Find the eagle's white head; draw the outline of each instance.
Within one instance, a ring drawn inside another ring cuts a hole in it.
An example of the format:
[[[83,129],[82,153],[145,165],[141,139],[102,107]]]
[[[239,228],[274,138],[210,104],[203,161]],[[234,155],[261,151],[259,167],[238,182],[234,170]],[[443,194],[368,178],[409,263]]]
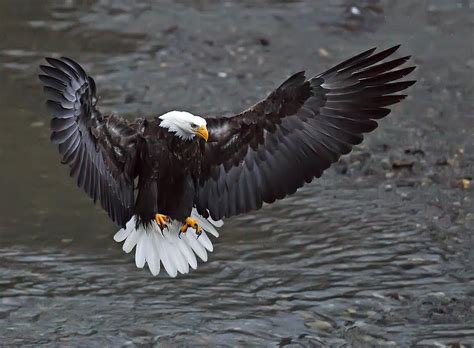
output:
[[[176,136],[184,140],[192,140],[196,135],[208,141],[208,131],[206,125],[206,121],[203,117],[196,116],[188,112],[180,111],[172,111],[167,113],[166,113],[159,117],[162,121],[161,120],[160,127],[167,128],[169,132],[175,133]]]

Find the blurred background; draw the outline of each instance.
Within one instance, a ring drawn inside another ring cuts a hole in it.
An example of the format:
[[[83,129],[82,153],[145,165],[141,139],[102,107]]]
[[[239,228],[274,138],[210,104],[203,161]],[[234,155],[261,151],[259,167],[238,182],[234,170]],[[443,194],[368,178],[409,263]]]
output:
[[[0,334],[4,345],[120,346],[124,345],[317,346],[457,346],[474,342],[474,188],[473,177],[474,143],[474,0],[391,1],[387,0],[283,1],[229,1],[211,0],[113,1],[109,0],[67,1],[1,0],[0,7]],[[365,142],[322,176],[290,198],[247,215],[226,221],[209,262],[187,276],[154,278],[147,270],[136,270],[132,255],[126,255],[112,239],[117,228],[73,183],[49,139],[49,120],[37,75],[44,56],[66,55],[78,60],[97,81],[101,108],[130,117],[159,115],[171,109],[187,110],[200,115],[222,115],[240,111],[263,97],[293,72],[306,69],[309,77],[375,45],[381,49],[402,43],[398,55],[411,55],[418,83],[407,91],[409,95]]]

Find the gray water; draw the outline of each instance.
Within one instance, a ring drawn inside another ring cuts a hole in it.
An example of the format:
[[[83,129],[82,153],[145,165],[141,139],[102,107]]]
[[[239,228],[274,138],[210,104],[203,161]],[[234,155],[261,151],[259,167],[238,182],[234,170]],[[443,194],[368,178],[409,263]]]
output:
[[[330,2],[302,1],[107,1],[31,1],[1,0],[0,5],[0,330],[1,346],[226,346],[355,346],[460,346],[474,343],[474,183],[463,189],[460,179],[468,184],[474,175],[474,43],[474,0],[433,1],[343,0]],[[412,54],[417,84],[408,91],[409,96],[353,153],[325,173],[323,178],[307,186],[289,198],[250,214],[226,220],[209,261],[188,275],[172,279],[136,269],[131,255],[126,255],[112,239],[117,227],[73,184],[48,138],[48,117],[36,75],[43,56],[66,55],[79,60],[97,81],[102,110],[112,110],[129,117],[160,114],[174,108],[203,115],[235,113],[261,99],[291,73],[304,69],[313,75],[348,57],[373,46],[384,48],[402,42],[401,55]],[[410,166],[394,170],[392,163],[400,160]]]

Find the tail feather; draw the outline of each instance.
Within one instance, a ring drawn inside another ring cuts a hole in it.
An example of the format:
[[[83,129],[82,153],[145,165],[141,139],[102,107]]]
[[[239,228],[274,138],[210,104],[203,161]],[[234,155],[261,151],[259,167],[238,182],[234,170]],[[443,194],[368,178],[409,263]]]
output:
[[[124,242],[123,249],[126,253],[130,253],[135,246],[135,263],[138,268],[143,268],[147,263],[150,270],[153,275],[158,275],[162,266],[171,277],[176,277],[178,273],[185,274],[189,272],[190,268],[197,269],[197,260],[196,255],[205,263],[208,259],[208,252],[213,252],[213,245],[207,234],[208,232],[217,238],[219,235],[215,226],[222,226],[222,221],[217,221],[209,220],[199,215],[195,209],[193,209],[191,216],[196,219],[199,225],[203,228],[203,232],[198,239],[194,229],[189,228],[187,232],[178,237],[181,225],[179,222],[175,221],[168,223],[167,228],[161,231],[158,225],[154,221],[145,227],[140,224],[136,226],[137,217],[135,216],[127,223],[125,227],[117,232],[114,237],[115,242]]]

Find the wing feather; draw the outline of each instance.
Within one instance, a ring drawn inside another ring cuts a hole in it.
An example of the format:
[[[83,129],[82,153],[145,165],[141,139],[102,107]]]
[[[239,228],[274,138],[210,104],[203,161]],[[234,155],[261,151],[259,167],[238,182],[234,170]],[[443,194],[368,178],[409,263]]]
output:
[[[410,57],[397,58],[386,61],[400,46],[396,46],[375,54],[375,47],[355,56],[308,80],[302,71],[293,75],[282,84],[265,99],[241,113],[232,117],[207,119],[209,138],[205,148],[205,155],[195,201],[199,213],[217,220],[260,208],[264,202],[269,203],[293,193],[304,184],[322,175],[323,171],[339,159],[341,155],[349,153],[353,146],[363,141],[363,133],[371,132],[378,126],[376,121],[390,114],[389,106],[399,102],[407,96],[399,93],[412,85],[416,81],[398,81],[413,71],[415,67],[400,68]]]
[[[41,65],[40,67],[44,74],[38,76],[44,86],[44,90],[47,100],[46,104],[53,115],[51,122],[51,141],[58,145],[58,149],[62,157],[62,162],[70,167],[70,174],[76,181],[78,186],[84,190],[94,201],[98,199],[113,221],[122,226],[126,224],[133,214],[134,200],[134,191],[133,182],[135,175],[133,163],[137,155],[138,137],[130,124],[114,115],[102,115],[96,107],[96,88],[94,80],[85,73],[84,69],[70,58],[63,57],[59,59],[51,58],[45,58],[49,65]],[[120,153],[114,150],[119,147]]]

